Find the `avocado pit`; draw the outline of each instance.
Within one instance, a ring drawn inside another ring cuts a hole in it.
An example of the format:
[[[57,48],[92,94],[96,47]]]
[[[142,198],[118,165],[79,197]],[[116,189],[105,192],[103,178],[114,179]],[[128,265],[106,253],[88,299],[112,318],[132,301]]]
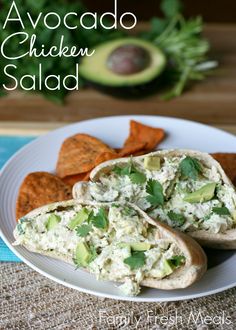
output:
[[[148,51],[142,47],[135,45],[130,44],[126,44],[119,47],[114,50],[109,56],[106,64],[108,69],[117,74],[122,75],[131,75],[140,72],[144,70],[150,65],[151,59],[150,55]]]

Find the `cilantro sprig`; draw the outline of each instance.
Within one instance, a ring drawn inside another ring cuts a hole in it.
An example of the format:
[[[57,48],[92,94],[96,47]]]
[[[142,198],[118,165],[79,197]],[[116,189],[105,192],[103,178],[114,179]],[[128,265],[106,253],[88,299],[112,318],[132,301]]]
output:
[[[218,65],[216,61],[210,61],[206,58],[210,47],[209,42],[202,37],[203,26],[203,22],[201,17],[185,19],[182,13],[183,6],[181,0],[162,0],[161,4],[161,8],[164,14],[164,18],[154,18],[151,22],[151,28],[148,32],[141,34],[141,37],[150,41],[163,50],[167,57],[169,64],[165,72],[164,71],[165,84],[168,90],[162,98],[167,100],[181,95],[188,84],[192,80],[203,80],[211,70]]]
[[[186,256],[180,255],[176,255],[172,257],[173,258],[168,259],[168,263],[170,264],[172,268],[176,268],[180,266],[185,263],[186,258],[184,257]]]
[[[124,263],[128,265],[130,268],[132,270],[140,268],[145,265],[145,256],[144,252],[140,251],[134,251],[136,252],[132,252],[131,256],[125,259],[124,258]]]
[[[90,224],[84,224],[82,225],[77,227],[76,230],[77,235],[81,237],[86,237],[92,229],[92,225]]]
[[[180,227],[181,226],[185,223],[186,219],[185,216],[179,213],[175,213],[174,211],[169,211],[168,214],[168,216],[173,223]]]
[[[108,218],[106,212],[104,208],[100,208],[97,214],[95,216],[93,211],[90,215],[88,221],[88,222],[95,226],[96,228],[103,229],[105,230],[108,226]]]
[[[85,237],[92,231],[93,227],[93,226],[100,229],[105,230],[107,229],[109,222],[107,214],[105,209],[104,208],[100,208],[96,214],[92,211],[89,212],[88,217],[82,224],[76,227],[76,231],[77,235],[81,237]]]
[[[128,165],[123,167],[117,166],[114,167],[113,172],[120,176],[128,176],[132,182],[132,183],[137,184],[142,184],[146,182],[146,175],[138,170],[133,164],[131,160]]]
[[[36,47],[40,48],[43,43],[45,52],[49,50],[52,45],[59,47],[60,43],[60,37],[64,35],[64,45],[70,47],[78,45],[83,49],[87,48],[91,49],[98,44],[119,38],[125,35],[124,30],[104,29],[99,21],[97,28],[89,30],[84,28],[78,24],[78,18],[72,15],[69,21],[69,25],[78,25],[78,29],[69,30],[65,25],[61,24],[59,28],[54,30],[46,28],[42,19],[39,20],[36,29],[32,28],[30,21],[26,16],[29,11],[35,23],[40,12],[46,13],[55,12],[62,18],[70,12],[76,12],[79,18],[88,11],[81,1],[76,1],[72,2],[67,0],[51,1],[53,0],[41,0],[37,1],[33,0],[17,0],[17,7],[21,16],[24,20],[25,31],[31,36],[37,34],[37,42]],[[38,68],[40,62],[42,65],[42,80],[51,75],[60,75],[63,80],[66,76],[74,74],[75,65],[80,62],[81,58],[71,57],[63,57],[63,58],[47,56],[48,57],[35,57],[31,60],[28,56],[15,60],[7,60],[0,54],[0,72],[1,70],[0,81],[1,85],[11,82],[9,78],[3,74],[3,68],[8,64],[16,64],[17,70],[12,69],[10,72],[19,81],[23,75],[35,75],[36,79],[36,86],[39,86],[40,75]],[[53,102],[61,104],[69,92],[62,85],[60,90],[55,90],[51,91],[47,89],[37,90],[42,94]],[[6,25],[5,29],[0,35],[0,45],[6,37],[21,29],[21,25],[16,22]],[[8,14],[12,2],[8,0],[1,0],[0,25],[2,26]],[[8,45],[8,54],[19,54],[19,46],[18,42],[10,42]],[[20,45],[21,51],[21,55],[29,51],[29,42],[25,42]],[[83,21],[86,26],[91,25],[91,17],[84,17]],[[68,78],[67,83],[69,88],[73,87],[74,83],[73,78]],[[24,84],[27,89],[32,85],[31,79],[25,80]],[[84,86],[84,82],[80,76],[80,87]],[[19,36],[20,40],[25,37]],[[3,90],[0,90],[0,95],[2,94]]]
[[[149,179],[146,186],[146,191],[148,195],[146,198],[149,203],[150,203],[152,207],[163,206],[164,204],[164,197],[163,188],[161,184],[156,180],[152,179]]]
[[[212,212],[216,214],[225,216],[230,215],[230,212],[228,208],[224,206],[222,207],[214,207],[212,208]]]
[[[202,171],[202,167],[200,162],[195,158],[188,156],[182,160],[179,167],[180,167],[180,171],[182,176],[185,178],[189,178],[195,180],[196,180],[199,175]]]

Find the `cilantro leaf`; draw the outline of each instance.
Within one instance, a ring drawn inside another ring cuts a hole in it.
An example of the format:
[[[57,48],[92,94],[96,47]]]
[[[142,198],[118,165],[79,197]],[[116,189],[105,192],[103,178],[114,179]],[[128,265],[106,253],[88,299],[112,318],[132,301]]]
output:
[[[142,184],[146,182],[146,178],[145,174],[137,171],[138,172],[132,173],[130,175],[130,180],[135,184]]]
[[[178,226],[182,226],[185,223],[186,219],[182,214],[179,214],[172,211],[169,211],[168,214],[168,218],[169,216],[170,220],[177,224]]]
[[[21,235],[25,234],[25,230],[23,228],[21,223],[18,223],[16,227],[19,235]]]
[[[147,181],[146,191],[148,194],[148,196],[146,198],[149,203],[153,206],[156,207],[154,206],[164,205],[164,199],[163,188],[161,184],[156,180],[151,179]]]
[[[181,255],[177,255],[175,256],[174,256],[166,261],[168,261],[168,263],[172,266],[170,267],[176,268],[180,266],[184,263],[186,259],[185,256]]]
[[[116,174],[121,176],[126,175],[130,175],[131,171],[131,167],[129,166],[122,167],[116,166],[113,168],[113,172],[116,173]]]
[[[135,184],[142,184],[146,182],[146,175],[137,170],[131,161],[127,166],[123,167],[115,166],[113,170],[113,172],[120,176],[125,176],[125,175],[129,176],[130,180]]]
[[[137,215],[137,211],[131,207],[127,206],[125,206],[124,208],[123,206],[122,213],[123,215],[128,216],[133,216]]]
[[[105,229],[107,228],[108,224],[108,220],[106,212],[104,208],[100,208],[97,214],[95,216],[93,211],[92,213],[91,213],[89,218],[89,222],[93,224],[96,228]]]
[[[226,207],[213,207],[212,210],[212,212],[217,214],[220,215],[230,215],[229,209]]]
[[[199,161],[195,158],[193,158],[189,156],[188,156],[182,160],[180,164],[180,171],[182,176],[186,178],[190,178],[194,180],[196,180],[198,176],[202,171],[202,167]]]
[[[124,263],[128,265],[131,269],[132,270],[139,268],[141,268],[145,263],[145,256],[144,252],[138,251],[140,252],[135,251],[137,252],[132,252],[131,256],[125,259],[124,258]]]
[[[90,224],[84,224],[82,225],[77,227],[76,230],[77,235],[83,237],[87,236],[90,231],[91,231],[92,227]]]
[[[179,0],[162,0],[161,4],[161,8],[164,14],[167,18],[171,18],[175,16],[176,15],[181,12],[183,7],[181,1]]]

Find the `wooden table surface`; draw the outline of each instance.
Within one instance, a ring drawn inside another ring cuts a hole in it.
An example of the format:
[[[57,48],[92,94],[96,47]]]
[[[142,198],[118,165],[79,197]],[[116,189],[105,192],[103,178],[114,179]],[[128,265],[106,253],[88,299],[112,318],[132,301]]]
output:
[[[100,93],[91,89],[83,90],[72,94],[67,98],[65,106],[59,106],[46,100],[42,96],[18,92],[10,93],[8,96],[0,99],[0,134],[39,134],[63,125],[67,123],[98,117],[115,115],[138,114],[160,115],[190,119],[219,127],[227,130],[236,134],[236,25],[208,25],[205,29],[205,34],[210,41],[212,46],[211,54],[213,58],[218,60],[220,64],[219,67],[212,76],[202,82],[194,84],[192,88],[179,98],[167,102],[160,100],[158,95],[149,97],[142,100],[128,101],[114,98]]]

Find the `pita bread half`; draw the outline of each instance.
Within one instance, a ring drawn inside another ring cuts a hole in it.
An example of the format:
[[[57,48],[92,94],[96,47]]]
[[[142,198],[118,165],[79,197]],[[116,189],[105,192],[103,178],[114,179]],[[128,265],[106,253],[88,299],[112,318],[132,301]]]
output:
[[[133,161],[142,161],[144,157],[151,156],[168,157],[166,158],[186,156],[193,157],[197,159],[201,162],[208,168],[214,167],[219,175],[222,181],[222,183],[234,191],[234,203],[236,208],[236,195],[235,188],[231,181],[226,174],[219,163],[211,156],[209,154],[197,151],[181,149],[181,150],[174,149],[172,150],[163,150],[150,153],[151,154],[135,157],[133,157]],[[219,249],[236,249],[236,223],[235,228],[231,228],[224,233],[213,233],[208,230],[201,230],[187,231],[186,233],[191,236],[195,239],[203,246]],[[109,174],[115,166],[125,166],[129,161],[130,163],[130,158],[120,158],[103,163],[96,167],[91,173],[90,178],[92,182],[99,182],[100,176],[105,174]],[[80,200],[83,200],[83,198],[89,199],[89,195],[88,190],[89,184],[82,182],[74,185],[73,190],[73,197]]]
[[[205,254],[200,245],[190,237],[171,228],[159,222],[153,220],[144,212],[135,205],[128,203],[123,205],[131,207],[139,214],[143,221],[156,228],[155,236],[156,240],[165,239],[176,244],[181,252],[185,257],[185,264],[175,270],[174,270],[172,274],[162,279],[146,278],[140,283],[143,286],[159,289],[168,290],[184,288],[191,285],[201,278],[206,271],[207,267],[207,259]],[[39,208],[31,212],[26,216],[30,221],[34,221],[36,217],[59,210],[66,211],[80,204],[83,207],[101,207],[109,209],[112,205],[111,203],[98,203],[86,202],[80,203],[74,200],[51,204],[40,208]],[[71,264],[73,264],[73,259],[69,256],[63,255],[54,250],[55,251],[39,250],[34,248],[30,245],[23,245],[30,251],[61,260]],[[20,237],[16,227],[14,231],[14,236],[16,240]]]

